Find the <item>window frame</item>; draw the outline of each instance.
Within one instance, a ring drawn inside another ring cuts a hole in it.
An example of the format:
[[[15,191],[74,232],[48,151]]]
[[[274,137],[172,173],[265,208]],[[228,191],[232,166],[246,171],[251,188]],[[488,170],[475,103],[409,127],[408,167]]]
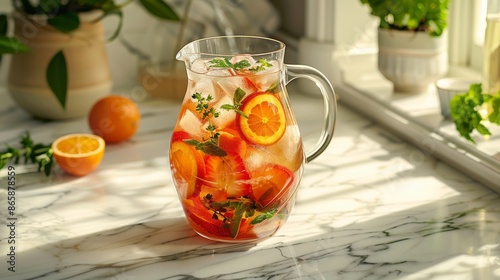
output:
[[[487,0],[453,0],[450,4],[448,25],[449,27],[449,59],[450,65],[464,66],[473,70],[481,72],[482,70],[484,33],[486,22],[486,8]]]

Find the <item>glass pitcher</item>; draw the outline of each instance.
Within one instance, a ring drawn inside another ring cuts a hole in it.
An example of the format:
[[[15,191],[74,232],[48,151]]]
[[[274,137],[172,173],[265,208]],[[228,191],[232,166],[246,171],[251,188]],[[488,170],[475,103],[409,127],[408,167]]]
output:
[[[293,207],[305,164],[320,155],[330,143],[335,128],[336,114],[336,100],[334,90],[324,75],[314,68],[302,65],[283,64],[285,45],[281,42],[267,38],[244,36],[223,36],[197,40],[183,47],[177,54],[177,59],[185,62],[188,79],[188,86],[171,140],[169,157],[172,177],[186,216],[193,229],[200,235],[213,240],[228,242],[256,241],[272,236],[286,221]],[[314,81],[321,92],[324,100],[324,128],[316,146],[310,151],[304,152],[298,125],[290,106],[286,85],[295,78],[306,78]]]

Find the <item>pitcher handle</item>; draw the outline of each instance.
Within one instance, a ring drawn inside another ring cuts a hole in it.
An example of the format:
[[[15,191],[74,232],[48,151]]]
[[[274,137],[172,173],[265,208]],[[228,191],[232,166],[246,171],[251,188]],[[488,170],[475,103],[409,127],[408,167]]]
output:
[[[312,67],[303,65],[297,65],[285,64],[286,84],[297,78],[305,78],[313,81],[320,90],[323,97],[324,105],[324,127],[316,145],[311,151],[306,152],[306,163],[310,162],[320,155],[328,146],[332,139],[334,133],[337,116],[336,118],[337,111],[336,96],[333,87],[325,75],[318,70]]]

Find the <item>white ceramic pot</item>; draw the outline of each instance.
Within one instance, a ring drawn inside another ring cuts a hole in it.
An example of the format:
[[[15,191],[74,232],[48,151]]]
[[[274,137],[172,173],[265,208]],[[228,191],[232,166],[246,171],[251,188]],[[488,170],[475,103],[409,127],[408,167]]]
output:
[[[108,58],[105,46],[104,28],[101,21],[93,22],[100,15],[97,11],[80,14],[80,27],[68,35],[57,31],[46,24],[46,18],[38,16],[27,18],[17,13],[14,14],[14,35],[31,49],[31,52],[12,55],[8,75],[8,87],[10,95],[19,106],[34,116],[44,119],[67,119],[85,116],[96,101],[110,93],[112,86],[112,81]],[[65,110],[61,106],[48,85],[46,78],[46,69],[52,57],[62,49],[66,58],[68,78],[68,87]]]
[[[446,78],[440,79],[436,81],[436,87],[440,105],[442,115],[446,118],[450,118],[450,102],[453,97],[458,94],[462,94],[468,92],[472,84],[478,84],[482,82],[478,79],[467,78],[457,77]]]
[[[429,86],[448,72],[447,32],[438,37],[433,37],[424,32],[396,31],[398,30],[378,29],[378,68],[385,78],[391,81],[394,85],[394,92],[416,93],[425,91]]]

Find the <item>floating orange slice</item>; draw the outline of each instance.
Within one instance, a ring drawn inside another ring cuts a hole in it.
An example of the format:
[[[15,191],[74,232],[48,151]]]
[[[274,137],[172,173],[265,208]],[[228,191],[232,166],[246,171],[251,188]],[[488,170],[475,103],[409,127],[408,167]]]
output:
[[[240,109],[248,118],[242,116],[238,114],[237,117],[237,123],[243,136],[251,143],[261,145],[270,145],[276,143],[284,135],[286,128],[286,121],[284,109],[279,99],[273,93],[259,92],[250,95],[245,99]]]
[[[172,142],[170,150],[170,164],[174,180],[181,196],[185,198],[188,198],[195,194],[197,181],[204,173],[204,159],[200,152],[194,149],[194,147],[182,141],[178,141]],[[175,140],[175,134],[173,138]]]
[[[83,176],[95,170],[99,165],[103,157],[105,149],[105,142],[101,137],[91,134],[70,134],[57,139],[52,143],[52,147],[54,158],[61,169],[70,174],[76,176]]]

